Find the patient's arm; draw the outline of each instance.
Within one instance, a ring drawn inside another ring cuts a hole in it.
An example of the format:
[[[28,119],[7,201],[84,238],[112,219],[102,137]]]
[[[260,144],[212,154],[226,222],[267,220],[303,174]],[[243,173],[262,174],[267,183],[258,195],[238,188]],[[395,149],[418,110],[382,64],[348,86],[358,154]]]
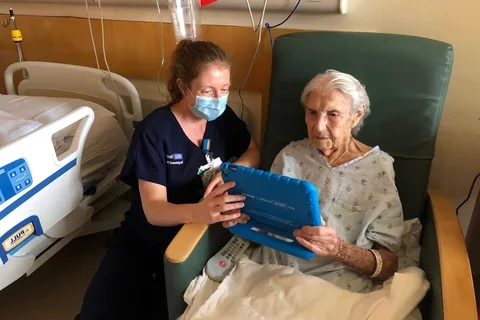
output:
[[[372,252],[349,243],[341,239],[338,239],[338,251],[332,255],[333,258],[346,264],[362,275],[368,277],[374,273],[376,268],[376,260]],[[383,264],[382,270],[376,278],[377,280],[384,281],[395,274],[398,267],[398,259],[397,255],[386,248],[377,244],[373,247],[378,251],[382,258]]]
[[[334,228],[328,226],[316,227],[305,226],[301,229],[294,232],[298,242],[315,253],[320,256],[328,256],[336,260],[344,263],[359,273],[363,276],[368,277],[374,274],[376,267],[376,259],[372,252],[349,243],[337,237],[336,233]],[[386,280],[390,277],[397,271],[398,263],[398,258],[396,254],[383,247],[378,245],[373,249],[376,249],[382,257],[383,263],[382,271],[376,279],[382,281]]]

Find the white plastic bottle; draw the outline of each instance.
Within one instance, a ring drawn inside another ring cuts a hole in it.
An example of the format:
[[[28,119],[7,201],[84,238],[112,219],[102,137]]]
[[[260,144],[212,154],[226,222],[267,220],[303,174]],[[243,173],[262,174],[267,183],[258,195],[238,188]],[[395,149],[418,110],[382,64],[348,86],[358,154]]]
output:
[[[200,40],[201,34],[200,7],[199,0],[168,0],[168,5],[169,9],[175,36],[177,44],[184,39],[196,40]]]

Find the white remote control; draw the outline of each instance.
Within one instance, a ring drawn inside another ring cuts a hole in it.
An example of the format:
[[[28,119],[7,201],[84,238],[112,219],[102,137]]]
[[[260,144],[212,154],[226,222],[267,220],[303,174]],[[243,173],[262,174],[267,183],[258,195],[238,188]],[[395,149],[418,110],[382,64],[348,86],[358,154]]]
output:
[[[226,275],[230,272],[242,255],[245,252],[249,245],[248,241],[235,236],[233,236],[225,246],[214,256],[207,261],[206,271],[209,278],[215,281],[220,282],[224,279]]]

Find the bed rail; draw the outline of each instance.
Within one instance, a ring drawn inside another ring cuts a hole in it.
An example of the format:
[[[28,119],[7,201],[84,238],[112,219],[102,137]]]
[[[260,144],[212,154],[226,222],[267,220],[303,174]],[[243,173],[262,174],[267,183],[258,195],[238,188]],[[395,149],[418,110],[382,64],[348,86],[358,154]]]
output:
[[[26,69],[30,78],[21,80],[18,86],[18,95],[39,95],[48,96],[78,98],[98,103],[106,108],[113,107],[119,122],[128,139],[130,139],[134,128],[134,123],[143,119],[140,97],[134,85],[127,79],[113,72],[109,74],[107,71],[88,67],[57,63],[37,61],[25,61],[14,63],[7,67],[5,74],[5,82],[7,93],[13,95],[17,94],[15,89],[13,76],[15,72]],[[131,101],[132,107],[132,112],[129,111],[125,102],[121,94],[124,91]],[[111,90],[104,84],[111,83],[112,79],[116,85],[117,92]]]

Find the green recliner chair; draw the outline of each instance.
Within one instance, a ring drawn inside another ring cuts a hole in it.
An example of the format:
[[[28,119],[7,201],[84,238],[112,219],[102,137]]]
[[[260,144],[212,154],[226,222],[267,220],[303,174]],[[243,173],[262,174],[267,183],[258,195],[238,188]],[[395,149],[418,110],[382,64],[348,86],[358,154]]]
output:
[[[477,313],[470,266],[462,232],[452,205],[440,192],[428,188],[431,165],[435,152],[436,137],[451,73],[453,60],[453,47],[447,43],[411,36],[387,34],[342,32],[301,32],[278,37],[274,43],[269,105],[266,131],[262,157],[262,169],[268,170],[278,152],[290,142],[307,136],[303,109],[300,103],[300,95],[307,82],[317,74],[332,69],[352,74],[365,85],[371,101],[372,114],[366,119],[364,127],[356,138],[371,146],[377,145],[395,158],[396,181],[404,210],[405,219],[419,218],[423,225],[421,242],[422,248],[420,266],[426,273],[432,287],[419,307],[424,319],[477,319]],[[226,242],[232,235],[218,224],[210,226],[191,224],[184,226],[170,245],[165,255],[165,272],[170,319],[177,319],[187,307],[182,295],[192,279],[199,274],[206,263]]]

